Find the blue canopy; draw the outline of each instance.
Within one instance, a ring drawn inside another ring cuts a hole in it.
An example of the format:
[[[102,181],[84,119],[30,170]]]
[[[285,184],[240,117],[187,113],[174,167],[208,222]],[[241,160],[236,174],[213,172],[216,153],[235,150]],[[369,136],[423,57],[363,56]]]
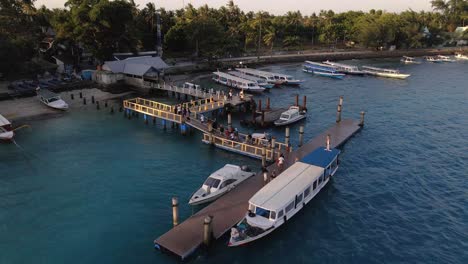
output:
[[[308,154],[301,160],[301,162],[313,165],[320,167],[325,168],[340,154],[340,150],[331,148],[329,152],[325,147],[320,147]]]

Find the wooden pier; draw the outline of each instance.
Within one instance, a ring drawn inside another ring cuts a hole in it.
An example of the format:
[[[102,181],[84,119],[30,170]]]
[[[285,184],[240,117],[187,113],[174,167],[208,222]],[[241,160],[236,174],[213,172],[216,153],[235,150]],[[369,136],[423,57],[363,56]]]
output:
[[[168,251],[178,256],[182,259],[186,259],[191,254],[203,243],[204,235],[204,221],[207,216],[211,216],[212,220],[212,234],[215,239],[219,238],[228,231],[244,217],[248,207],[248,200],[259,190],[264,186],[262,173],[258,173],[238,186],[203,209],[170,230],[155,240],[155,247],[159,248],[163,251]],[[337,147],[342,145],[362,127],[364,114],[361,112],[361,121],[347,120],[341,120],[341,108],[340,110],[340,120],[334,125],[324,132],[293,152],[286,152],[285,157],[286,158],[285,169],[294,163],[296,159],[300,159],[317,148],[325,145],[327,135],[331,135],[331,147]],[[279,174],[277,164],[273,164],[268,167],[270,173],[275,170]]]

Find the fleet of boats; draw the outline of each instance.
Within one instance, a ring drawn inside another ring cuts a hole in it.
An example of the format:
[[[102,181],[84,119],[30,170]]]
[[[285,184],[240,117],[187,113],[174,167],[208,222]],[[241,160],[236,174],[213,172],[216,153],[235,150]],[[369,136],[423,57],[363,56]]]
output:
[[[59,95],[47,89],[40,89],[38,88],[36,92],[37,92],[37,96],[40,101],[49,107],[60,110],[67,110],[69,107],[67,103],[63,100],[61,98]]]
[[[194,193],[191,197],[189,201],[189,205],[196,205],[206,203],[215,200],[221,196],[228,192],[234,188],[242,182],[254,175],[247,167],[240,167],[235,165],[227,164],[224,167],[218,170],[213,173],[206,179],[201,188]]]
[[[12,128],[11,122],[2,115],[0,113],[0,140],[4,141],[8,141],[12,140],[14,136],[14,132]]]
[[[299,121],[305,118],[306,118],[306,112],[305,110],[301,110],[298,106],[291,106],[287,111],[283,112],[278,120],[274,121],[274,125],[277,126],[283,126],[291,124]]]
[[[238,246],[248,243],[266,236],[284,224],[296,214],[321,191],[335,174],[338,168],[338,159],[340,151],[336,149],[330,149],[329,143],[327,147],[319,147],[299,161],[296,162],[261,189],[249,200],[249,206],[244,218],[234,227],[231,230],[231,234],[228,246]]]

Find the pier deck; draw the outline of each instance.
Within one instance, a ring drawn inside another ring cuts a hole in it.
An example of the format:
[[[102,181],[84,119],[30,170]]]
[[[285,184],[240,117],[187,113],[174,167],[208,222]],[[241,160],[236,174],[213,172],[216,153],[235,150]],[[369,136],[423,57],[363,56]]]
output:
[[[259,190],[264,186],[262,174],[258,173],[228,193],[221,197],[180,224],[170,230],[158,238],[154,241],[155,245],[176,255],[183,259],[187,258],[191,254],[203,243],[203,224],[205,216],[213,216],[213,236],[217,239],[220,237],[244,217],[248,206],[248,200]],[[296,158],[300,159],[305,155],[313,151],[318,147],[325,145],[326,137],[329,133],[331,137],[331,146],[336,147],[342,145],[361,128],[358,121],[350,120],[343,120],[311,140],[303,146],[285,156],[286,160],[285,167],[286,168],[293,164]],[[276,164],[272,164],[267,168],[271,172],[277,169]]]

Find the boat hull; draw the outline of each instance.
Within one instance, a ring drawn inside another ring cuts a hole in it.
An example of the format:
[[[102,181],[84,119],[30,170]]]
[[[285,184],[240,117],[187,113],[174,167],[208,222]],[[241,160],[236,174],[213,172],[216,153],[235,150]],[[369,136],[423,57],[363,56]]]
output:
[[[0,140],[4,141],[8,141],[12,140],[14,136],[14,132],[12,131],[9,131],[5,132],[1,132],[0,135]]]
[[[192,198],[190,199],[189,204],[190,205],[198,205],[206,203],[211,202],[217,199],[229,191],[227,189],[218,192],[214,194],[209,196],[205,196],[204,199],[195,200]]]

